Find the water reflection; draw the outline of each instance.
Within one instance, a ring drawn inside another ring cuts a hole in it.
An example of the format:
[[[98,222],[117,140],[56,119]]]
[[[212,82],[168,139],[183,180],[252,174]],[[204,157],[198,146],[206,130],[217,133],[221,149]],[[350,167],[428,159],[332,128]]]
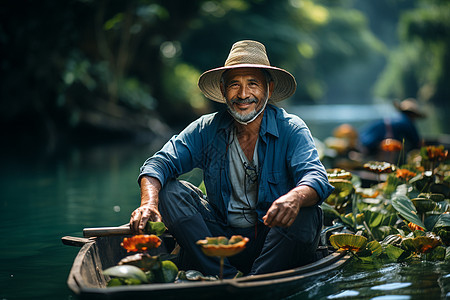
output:
[[[28,160],[23,157],[0,157],[3,171],[0,175],[0,263],[0,299],[69,299],[73,298],[66,284],[67,277],[73,261],[79,249],[62,245],[60,238],[66,235],[81,236],[83,227],[112,226],[128,222],[131,211],[139,205],[139,192],[136,180],[139,169],[144,160],[161,146],[126,145],[111,147],[99,147],[87,149],[73,149],[57,157],[34,157]],[[303,291],[290,299],[353,299],[369,299],[377,297],[410,297],[415,300],[426,296],[430,298],[444,298],[450,291],[450,265],[445,263],[435,263],[419,262],[411,264],[389,264],[385,265],[349,264],[342,269],[314,279],[306,283]],[[194,180],[198,185],[198,174],[189,174],[185,177]]]
[[[127,146],[100,147],[85,149],[70,149],[60,155],[52,157],[10,156],[0,158],[3,170],[0,176],[0,223],[0,242],[2,246],[0,254],[0,299],[64,299],[73,298],[66,284],[67,276],[74,258],[79,249],[62,245],[60,238],[66,235],[81,236],[83,227],[108,226],[119,225],[128,222],[132,210],[140,204],[139,191],[136,179],[141,165],[148,156],[154,153],[156,146],[138,145],[125,145]]]
[[[361,263],[354,261],[348,264],[333,277],[320,279],[306,289],[290,299],[421,299],[425,298],[434,299],[442,299],[450,290],[450,279],[448,275],[450,271],[450,264],[443,262],[394,263],[378,266],[378,268],[367,268],[370,264]]]

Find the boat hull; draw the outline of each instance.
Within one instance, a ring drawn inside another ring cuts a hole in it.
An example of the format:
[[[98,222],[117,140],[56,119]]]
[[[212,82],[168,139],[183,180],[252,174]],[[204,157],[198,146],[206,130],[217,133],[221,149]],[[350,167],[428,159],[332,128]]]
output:
[[[231,279],[203,282],[183,282],[159,284],[149,284],[130,286],[106,287],[108,278],[102,274],[103,270],[115,265],[127,254],[120,244],[124,236],[113,236],[111,237],[101,237],[86,239],[74,262],[68,278],[68,286],[79,299],[127,299],[134,297],[153,299],[221,299],[225,298],[240,299],[252,298],[265,299],[278,299],[295,294],[320,279],[321,276],[330,276],[330,272],[336,271],[350,259],[346,252],[334,252],[320,259],[314,263],[294,269],[274,273]],[[170,239],[162,239],[168,241],[156,250],[160,253],[167,253],[166,245]]]

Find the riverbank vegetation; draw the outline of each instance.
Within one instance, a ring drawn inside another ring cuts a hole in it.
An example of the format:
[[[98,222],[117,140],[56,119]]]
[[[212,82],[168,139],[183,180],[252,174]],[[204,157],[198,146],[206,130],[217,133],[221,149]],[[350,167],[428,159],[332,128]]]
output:
[[[350,251],[359,260],[372,263],[401,262],[416,260],[450,260],[450,168],[448,152],[443,146],[427,146],[422,148],[420,152],[416,151],[410,153],[406,164],[398,166],[385,162],[369,162],[364,165],[366,169],[378,174],[387,173],[386,180],[375,182],[369,187],[363,188],[359,177],[339,169],[328,170],[330,181],[336,189],[323,205],[326,223],[338,223],[345,224],[353,233],[331,236],[330,241],[335,248],[342,248]]]
[[[205,70],[222,65],[232,43],[240,39],[256,39],[266,44],[272,64],[288,69],[296,76],[299,87],[290,103],[366,102],[376,96],[388,99],[416,97],[421,101],[434,104],[438,113],[448,114],[450,90],[448,83],[449,61],[450,4],[444,0],[422,1],[379,1],[363,2],[343,0],[337,1],[279,0],[225,0],[166,1],[146,0],[116,1],[73,0],[69,1],[3,1],[0,7],[0,46],[2,54],[0,73],[2,80],[0,87],[1,123],[5,137],[13,148],[28,147],[31,143],[38,148],[44,146],[50,152],[61,144],[76,143],[89,144],[120,139],[146,140],[169,133],[171,128],[181,128],[199,115],[216,109],[215,104],[204,99],[196,85],[197,77]]]

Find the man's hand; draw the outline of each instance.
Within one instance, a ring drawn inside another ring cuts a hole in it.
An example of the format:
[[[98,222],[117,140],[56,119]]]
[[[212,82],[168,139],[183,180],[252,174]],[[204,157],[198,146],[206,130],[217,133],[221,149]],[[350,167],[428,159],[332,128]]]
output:
[[[312,188],[308,186],[298,186],[286,194],[274,201],[269,209],[263,219],[265,225],[271,227],[277,226],[282,227],[288,227],[292,225],[296,218],[299,212],[301,207],[308,207],[316,204],[319,199],[317,192]]]
[[[271,227],[277,226],[282,227],[288,227],[292,225],[300,209],[300,205],[299,201],[292,196],[288,194],[284,195],[273,202],[263,219],[265,225]]]
[[[140,181],[141,191],[141,206],[132,212],[130,220],[130,228],[136,233],[142,233],[148,221],[161,222],[162,218],[158,210],[159,194],[161,187],[159,180],[153,177],[143,176]]]
[[[156,206],[150,205],[143,205],[138,208],[132,212],[130,222],[130,228],[136,233],[143,233],[143,231],[148,221],[159,222],[163,221],[162,220],[161,216]]]

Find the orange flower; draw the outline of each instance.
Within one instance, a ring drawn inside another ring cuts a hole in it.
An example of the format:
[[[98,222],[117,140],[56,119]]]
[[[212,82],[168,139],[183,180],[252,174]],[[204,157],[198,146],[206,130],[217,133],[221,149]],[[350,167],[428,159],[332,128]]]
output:
[[[389,139],[384,139],[380,144],[380,146],[383,151],[390,152],[396,152],[401,150],[402,148],[402,143],[399,141],[394,139],[388,138]]]
[[[407,181],[416,176],[417,174],[413,172],[406,169],[397,169],[396,173],[396,177],[399,178],[403,179]]]
[[[202,250],[205,255],[210,256],[225,257],[232,256],[240,252],[245,249],[245,245],[250,240],[246,237],[243,237],[239,235],[233,235],[229,240],[225,237],[221,236],[219,237],[206,237],[206,239],[197,241],[197,244],[200,245]]]
[[[412,231],[421,230],[419,231],[424,231],[424,228],[420,227],[420,226],[415,224],[411,222],[408,225],[408,226],[411,230]]]
[[[161,243],[161,240],[155,235],[136,235],[130,238],[124,238],[123,243],[122,241],[121,246],[127,250],[127,252],[138,252],[159,247]]]
[[[427,146],[425,155],[427,160],[434,161],[445,161],[448,157],[448,150],[445,150],[443,145],[439,145],[441,146]]]

